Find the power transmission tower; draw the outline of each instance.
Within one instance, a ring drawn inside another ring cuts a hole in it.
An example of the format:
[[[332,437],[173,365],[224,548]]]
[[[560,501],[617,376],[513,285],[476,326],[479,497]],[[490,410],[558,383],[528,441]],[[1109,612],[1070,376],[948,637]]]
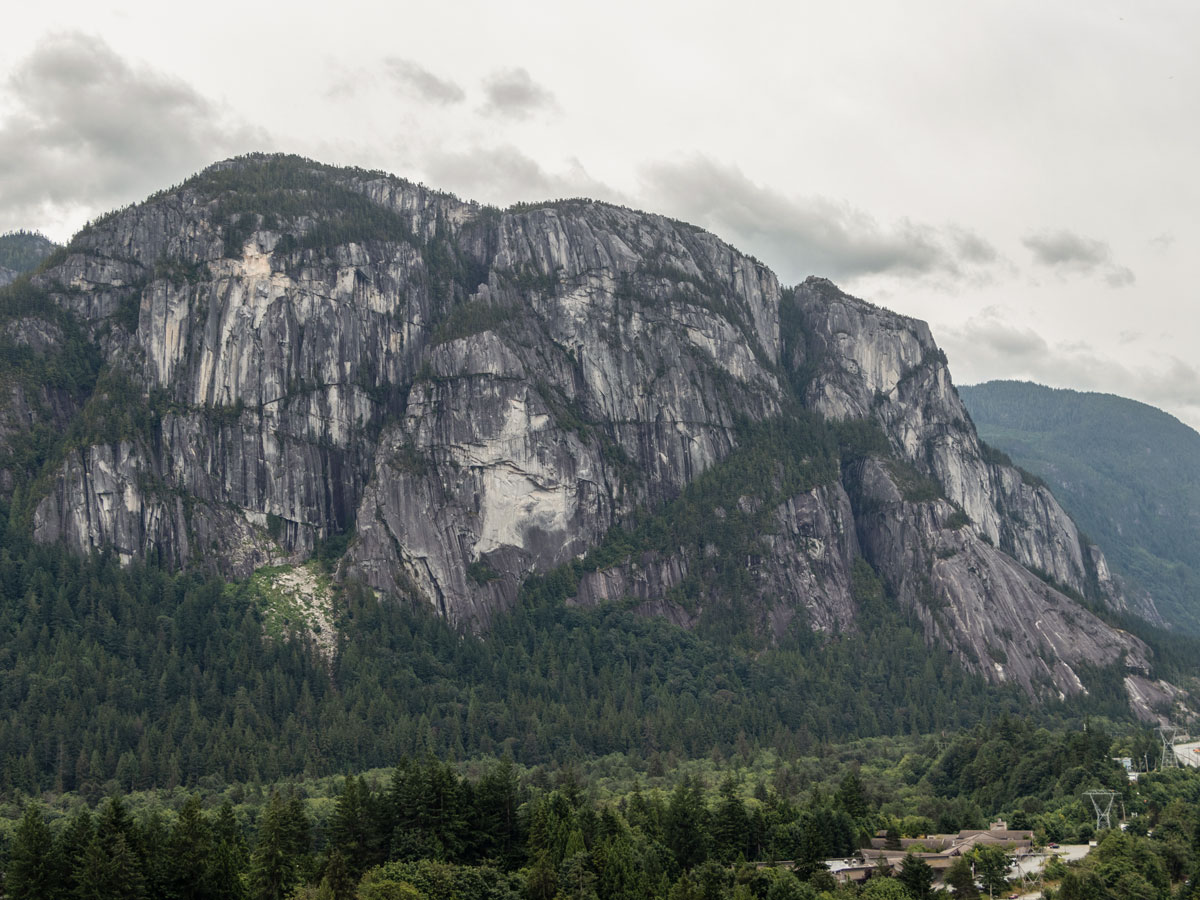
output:
[[[1091,799],[1096,815],[1096,831],[1099,832],[1102,828],[1111,829],[1110,813],[1116,793],[1111,791],[1092,790],[1084,793]]]
[[[1174,739],[1178,735],[1180,728],[1176,726],[1165,725],[1159,727],[1158,731],[1162,744],[1162,751],[1160,763],[1160,768],[1176,767],[1180,765],[1173,748]]]

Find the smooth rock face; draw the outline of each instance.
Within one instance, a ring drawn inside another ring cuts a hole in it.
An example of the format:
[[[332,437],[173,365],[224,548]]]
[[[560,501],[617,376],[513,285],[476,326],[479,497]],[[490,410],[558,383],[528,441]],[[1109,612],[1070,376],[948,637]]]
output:
[[[926,325],[843,295],[827,281],[812,278],[797,289],[797,299],[804,316],[809,337],[806,362],[819,368],[806,396],[808,404],[832,418],[873,418],[881,423],[895,451],[940,482],[948,499],[957,504],[969,517],[975,530],[1024,564],[1053,578],[1057,583],[1086,594],[1088,575],[1077,529],[1045,487],[1027,485],[1015,468],[987,463],[969,417],[952,384],[946,363]]]
[[[859,515],[859,532],[865,554],[884,574],[895,595],[918,612],[929,634],[960,651],[966,663],[997,681],[1014,681],[1029,691],[1050,687],[1064,697],[1084,688],[1074,667],[1081,663],[1098,667],[1124,661],[1125,667],[1143,674],[1149,669],[1149,650],[1139,640],[1112,628],[1031,573],[1008,554],[996,549],[968,527],[947,527],[954,508],[946,501],[916,504],[906,502],[883,464],[874,459],[862,462],[850,477]]]
[[[1148,668],[1148,649],[1085,611],[1049,583],[1120,605],[1098,549],[1082,547],[1074,525],[1044,488],[1027,485],[1018,471],[987,461],[927,327],[843,294],[825,280],[811,279],[794,290],[792,334],[781,326],[782,290],[772,272],[701,230],[652,215],[580,200],[499,213],[377,173],[313,168],[314,175],[397,223],[388,231],[317,241],[323,213],[231,217],[201,179],[110,217],[78,236],[62,264],[36,277],[57,303],[83,320],[112,369],[133,383],[151,411],[145,432],[71,450],[35,512],[35,537],[85,550],[111,546],[126,560],[144,556],[243,575],[266,563],[303,560],[318,541],[353,527],[356,535],[339,571],[389,596],[417,598],[459,625],[479,629],[514,602],[524,577],[581,557],[636,508],[660,506],[725,458],[738,443],[738,424],[781,416],[797,401],[829,418],[878,422],[898,459],[941,485],[945,498],[906,502],[886,459],[843,465],[842,477],[779,503],[748,567],[754,615],[774,635],[798,624],[827,632],[856,627],[850,568],[862,554],[925,625],[929,640],[957,648],[969,669],[1050,697],[1082,691],[1075,664],[1124,662],[1134,675]],[[690,627],[718,595],[687,608],[671,598],[696,561],[670,553],[642,555],[584,575],[573,602],[586,605],[630,599],[636,610]],[[250,159],[220,164],[215,175],[266,164]],[[1139,680],[1130,697],[1153,695]]]

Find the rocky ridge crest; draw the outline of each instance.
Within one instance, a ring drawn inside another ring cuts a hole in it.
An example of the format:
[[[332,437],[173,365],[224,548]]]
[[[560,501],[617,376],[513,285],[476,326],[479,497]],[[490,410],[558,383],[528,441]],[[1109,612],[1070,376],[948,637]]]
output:
[[[1067,697],[1084,689],[1088,667],[1123,666],[1130,699],[1143,715],[1171,699],[1169,687],[1149,681],[1149,648],[1091,613],[1080,603],[1122,606],[1099,549],[1087,545],[1047,489],[988,456],[952,386],[946,361],[923,324],[846,295],[822,278],[784,289],[768,268],[698,228],[650,214],[582,200],[492,210],[379,173],[336,169],[288,157],[253,157],[218,164],[190,181],[88,227],[26,286],[47,304],[9,317],[6,339],[35,353],[54,354],[57,316],[76,322],[101,355],[100,378],[85,399],[43,398],[58,423],[85,423],[47,473],[31,515],[35,538],[181,566],[206,565],[243,578],[262,565],[306,559],[320,542],[354,531],[338,577],[360,579],[380,593],[426,602],[452,621],[478,630],[515,602],[523,579],[580,560],[629,523],[775,448],[756,486],[705,511],[709,521],[754,531],[740,544],[734,582],[711,580],[723,539],[624,547],[580,571],[572,603],[627,602],[686,626],[731,601],[777,635],[797,625],[831,633],[856,626],[851,570],[860,555],[879,573],[895,600],[916,613],[931,640],[956,649],[967,668],[1038,695]],[[5,441],[21,433],[21,389],[5,402]]]

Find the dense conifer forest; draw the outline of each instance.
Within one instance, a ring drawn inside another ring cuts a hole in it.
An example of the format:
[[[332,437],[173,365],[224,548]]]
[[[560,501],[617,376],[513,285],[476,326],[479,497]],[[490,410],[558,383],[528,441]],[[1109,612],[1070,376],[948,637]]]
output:
[[[283,620],[255,578],[233,583],[204,570],[170,571],[153,558],[123,567],[111,553],[82,557],[32,540],[32,511],[71,450],[146,434],[171,405],[161,391],[145,393],[102,357],[93,335],[26,275],[0,291],[0,387],[19,395],[28,414],[0,445],[0,851],[5,896],[17,898],[449,898],[745,900],[928,900],[934,892],[918,864],[859,888],[837,887],[820,861],[851,853],[881,830],[891,839],[982,826],[999,814],[1046,842],[1096,838],[1080,792],[1098,786],[1118,791],[1129,830],[1104,834],[1089,861],[1052,879],[1061,900],[1191,897],[1189,877],[1200,859],[1196,811],[1200,779],[1189,771],[1155,773],[1132,788],[1112,756],[1148,760],[1158,752],[1154,736],[1130,720],[1121,665],[1077,668],[1087,692],[1062,703],[989,684],[940,647],[862,558],[852,568],[854,625],[839,633],[815,634],[801,618],[783,634],[763,626],[768,606],[751,604],[746,560],[757,556],[770,511],[789,496],[837,481],[843,468],[868,454],[883,458],[906,501],[942,497],[942,486],[894,456],[877,425],[829,421],[798,407],[776,421],[736,423],[737,447],[662,507],[634,511],[584,557],[524,581],[514,610],[497,615],[486,635],[459,631],[424,604],[384,597],[331,575],[353,537],[352,527],[320,543],[311,562],[334,590],[333,651]],[[325,217],[296,246],[315,250],[384,234],[415,241],[404,222],[345,187],[284,160],[247,184],[245,170],[213,168],[195,184],[215,201],[229,254],[236,254],[253,228],[321,211]],[[730,602],[707,604],[691,630],[634,614],[632,601],[585,609],[570,604],[583,574],[642,553],[686,553],[689,573],[668,598],[683,610],[699,609],[713,588]],[[1072,598],[1150,644],[1156,676],[1189,685],[1200,641],[1120,618],[1093,597]],[[505,311],[464,305],[439,325],[435,341],[502,325]],[[478,281],[435,238],[421,247],[440,290]],[[30,311],[56,329],[55,349],[37,353],[18,333]],[[564,400],[555,417],[582,436],[599,427]],[[163,260],[158,274],[185,281],[205,277],[199,268]],[[467,574],[481,584],[497,575],[480,561]],[[794,315],[794,295],[785,292],[782,315]]]
[[[57,246],[40,233],[18,230],[0,235],[0,267],[18,273],[34,270]]]
[[[1125,716],[1120,680],[1098,669],[1089,696],[1071,706],[1034,706],[1018,692],[998,690],[965,673],[950,654],[926,648],[919,626],[889,602],[869,567],[859,565],[855,588],[866,618],[863,630],[823,639],[801,630],[777,645],[738,649],[718,634],[686,631],[659,620],[644,620],[617,605],[584,611],[561,602],[575,573],[571,567],[527,585],[521,606],[482,637],[457,632],[432,614],[349,588],[340,597],[339,650],[331,662],[300,640],[264,638],[263,611],[253,590],[194,573],[170,574],[148,565],[122,569],[113,558],[79,559],[57,548],[28,546],[24,555],[0,549],[0,755],[0,792],[77,791],[92,800],[109,791],[196,785],[204,777],[236,782],[325,775],[386,765],[400,755],[436,754],[449,760],[503,753],[528,766],[612,753],[690,758],[732,753],[739,746],[803,754],[824,743],[874,735],[932,733],[968,727],[982,717],[1008,712],[1047,722],[1077,722],[1086,714]],[[1185,659],[1192,641],[1162,638],[1159,653],[1166,661]]]
[[[879,833],[891,845],[903,838],[982,827],[999,814],[1015,829],[1032,829],[1038,844],[1097,840],[1098,846],[1080,865],[1050,864],[1037,889],[1060,899],[1189,896],[1200,854],[1197,811],[1200,775],[1191,770],[1163,770],[1131,784],[1111,755],[1151,752],[1154,736],[1136,729],[1118,737],[1089,722],[1086,730],[1054,734],[1004,716],[943,741],[901,738],[826,747],[820,755],[783,759],[770,753],[691,761],[665,772],[618,755],[560,767],[525,767],[493,757],[457,767],[428,754],[367,775],[191,792],[181,789],[113,795],[92,803],[77,795],[54,795],[49,804],[4,805],[7,856],[5,883],[8,897],[171,898],[455,898],[596,898],[655,898],[852,900],[856,897],[929,900],[937,895],[927,865],[914,857],[889,876],[881,870],[860,887],[836,884],[824,860],[850,855]],[[1127,820],[1122,829],[1096,833],[1082,790],[1110,788]],[[1002,867],[982,848],[968,858],[992,893],[1011,890]],[[974,880],[957,881],[953,867],[945,876],[958,895],[973,896]]]

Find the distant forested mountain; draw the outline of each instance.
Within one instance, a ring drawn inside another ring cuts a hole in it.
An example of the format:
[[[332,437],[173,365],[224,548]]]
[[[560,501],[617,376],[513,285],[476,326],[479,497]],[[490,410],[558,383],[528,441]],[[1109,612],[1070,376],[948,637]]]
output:
[[[1200,434],[1168,414],[1149,405],[1112,395],[1054,389],[1026,382],[998,381],[958,389],[982,438],[1049,483],[1056,496],[1084,531],[1102,547],[1115,571],[1152,595],[1160,612],[1170,623],[1193,632],[1200,632]]]
[[[0,235],[0,286],[8,283],[19,275],[34,269],[58,246],[41,234],[22,230]]]

